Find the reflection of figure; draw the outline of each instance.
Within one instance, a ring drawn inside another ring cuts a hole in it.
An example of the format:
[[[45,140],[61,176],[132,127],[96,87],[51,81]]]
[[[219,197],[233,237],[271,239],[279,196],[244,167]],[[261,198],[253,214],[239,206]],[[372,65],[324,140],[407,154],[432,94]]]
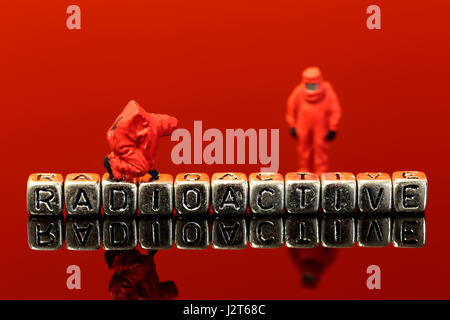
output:
[[[321,247],[310,249],[290,249],[289,252],[293,262],[299,269],[301,274],[303,286],[310,288],[316,288],[321,276],[327,267],[329,267],[336,258],[337,250],[329,248]]]
[[[299,159],[300,171],[305,172],[314,172],[320,174],[327,170],[328,156],[329,147],[327,143],[335,138],[337,128],[341,115],[341,108],[336,95],[330,83],[323,81],[321,73],[319,69],[315,67],[309,67],[303,73],[301,82],[294,90],[288,99],[287,106],[286,120],[290,128],[292,135],[297,138],[297,152]]]
[[[127,299],[131,300],[142,299],[172,299],[178,296],[177,288],[174,282],[170,281],[164,282],[160,282],[156,271],[156,267],[154,261],[154,256],[157,251],[149,250],[148,255],[144,255],[136,250],[118,251],[105,251],[105,258],[109,268],[115,271],[109,283],[109,290],[113,299]]]
[[[123,178],[137,178],[148,173],[156,180],[160,175],[153,167],[160,137],[170,135],[177,126],[177,119],[168,115],[148,113],[135,101],[130,101],[115,121],[107,133],[107,140],[112,151],[104,160],[104,165],[110,175],[119,180]]]

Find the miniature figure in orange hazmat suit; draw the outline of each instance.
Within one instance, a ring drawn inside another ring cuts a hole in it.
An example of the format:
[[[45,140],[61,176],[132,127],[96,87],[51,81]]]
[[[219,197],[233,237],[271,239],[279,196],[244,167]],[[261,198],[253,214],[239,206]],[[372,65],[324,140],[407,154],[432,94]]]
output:
[[[159,173],[153,167],[160,137],[164,136],[168,136],[176,129],[178,121],[176,118],[163,114],[148,113],[136,102],[132,100],[126,106],[122,112],[117,118],[107,133],[107,140],[112,151],[104,160],[104,166],[112,177],[117,180],[125,178],[137,178],[149,173],[153,179],[159,178]]]
[[[297,152],[299,159],[300,171],[305,172],[314,172],[320,175],[327,170],[328,164],[328,154],[329,148],[328,141],[335,139],[338,124],[341,117],[341,107],[337,97],[330,83],[323,80],[320,70],[316,67],[309,67],[302,73],[302,81],[294,90],[291,94],[287,102],[287,107],[286,120],[290,128],[291,135],[297,138]]]

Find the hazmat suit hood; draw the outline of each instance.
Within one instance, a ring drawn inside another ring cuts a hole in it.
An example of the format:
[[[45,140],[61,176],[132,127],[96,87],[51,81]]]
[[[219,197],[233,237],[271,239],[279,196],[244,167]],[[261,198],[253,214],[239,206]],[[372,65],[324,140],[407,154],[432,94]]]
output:
[[[324,97],[325,91],[323,80],[320,69],[316,67],[309,67],[302,73],[302,82],[301,87],[302,93],[305,99],[310,102],[315,102],[320,100]]]

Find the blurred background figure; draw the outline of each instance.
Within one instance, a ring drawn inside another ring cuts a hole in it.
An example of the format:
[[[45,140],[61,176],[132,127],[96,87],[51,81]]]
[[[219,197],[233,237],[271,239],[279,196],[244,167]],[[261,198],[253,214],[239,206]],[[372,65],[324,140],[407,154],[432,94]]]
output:
[[[156,270],[156,266],[154,262],[154,257],[157,251],[155,250],[149,250],[147,255],[141,253],[136,250],[116,251],[105,251],[105,259],[108,266],[114,273],[109,283],[109,291],[113,299],[121,300],[125,299],[129,300],[148,299],[175,299],[178,295],[178,289],[173,281],[160,282]]]
[[[294,264],[300,270],[301,282],[302,286],[307,288],[314,289],[317,287],[321,277],[324,272],[335,260],[337,255],[337,249],[321,247],[311,249],[289,249],[289,253]]]
[[[329,142],[335,139],[339,122],[341,117],[341,107],[337,97],[330,83],[323,80],[320,69],[316,67],[309,67],[304,70],[301,83],[296,87],[288,98],[287,105],[286,120],[290,130],[290,134],[297,140],[297,153],[300,172],[313,172],[320,175],[328,169]],[[323,247],[319,247],[311,249],[289,249],[291,259],[300,271],[303,286],[312,289],[316,288],[323,273],[333,262],[336,258],[337,250]]]
[[[322,79],[321,71],[316,67],[309,67],[302,73],[302,81],[294,90],[288,99],[287,104],[286,120],[290,129],[291,135],[297,139],[297,154],[299,162],[299,171],[304,172],[315,172],[319,175],[327,170],[328,164],[329,141],[332,141],[336,136],[337,128],[341,115],[341,107],[337,97],[330,83]]]

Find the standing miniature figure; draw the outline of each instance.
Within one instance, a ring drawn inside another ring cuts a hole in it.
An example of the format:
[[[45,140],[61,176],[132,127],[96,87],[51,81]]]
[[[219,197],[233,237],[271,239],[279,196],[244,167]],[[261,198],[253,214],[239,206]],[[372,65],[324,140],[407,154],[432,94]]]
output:
[[[107,140],[112,151],[104,160],[104,165],[110,175],[113,179],[120,180],[126,178],[137,178],[149,173],[153,179],[159,179],[159,172],[153,167],[160,137],[164,136],[168,136],[176,129],[178,121],[176,118],[162,114],[155,114],[146,112],[136,101],[132,100],[126,106],[122,112],[117,118],[107,133]]]
[[[309,67],[302,73],[302,81],[294,90],[288,99],[287,106],[286,120],[290,128],[290,132],[293,137],[297,139],[297,152],[299,159],[300,172],[314,172],[320,175],[327,170],[328,164],[329,141],[333,140],[336,136],[337,127],[341,116],[341,107],[337,97],[330,83],[322,79],[321,71],[316,67]]]

